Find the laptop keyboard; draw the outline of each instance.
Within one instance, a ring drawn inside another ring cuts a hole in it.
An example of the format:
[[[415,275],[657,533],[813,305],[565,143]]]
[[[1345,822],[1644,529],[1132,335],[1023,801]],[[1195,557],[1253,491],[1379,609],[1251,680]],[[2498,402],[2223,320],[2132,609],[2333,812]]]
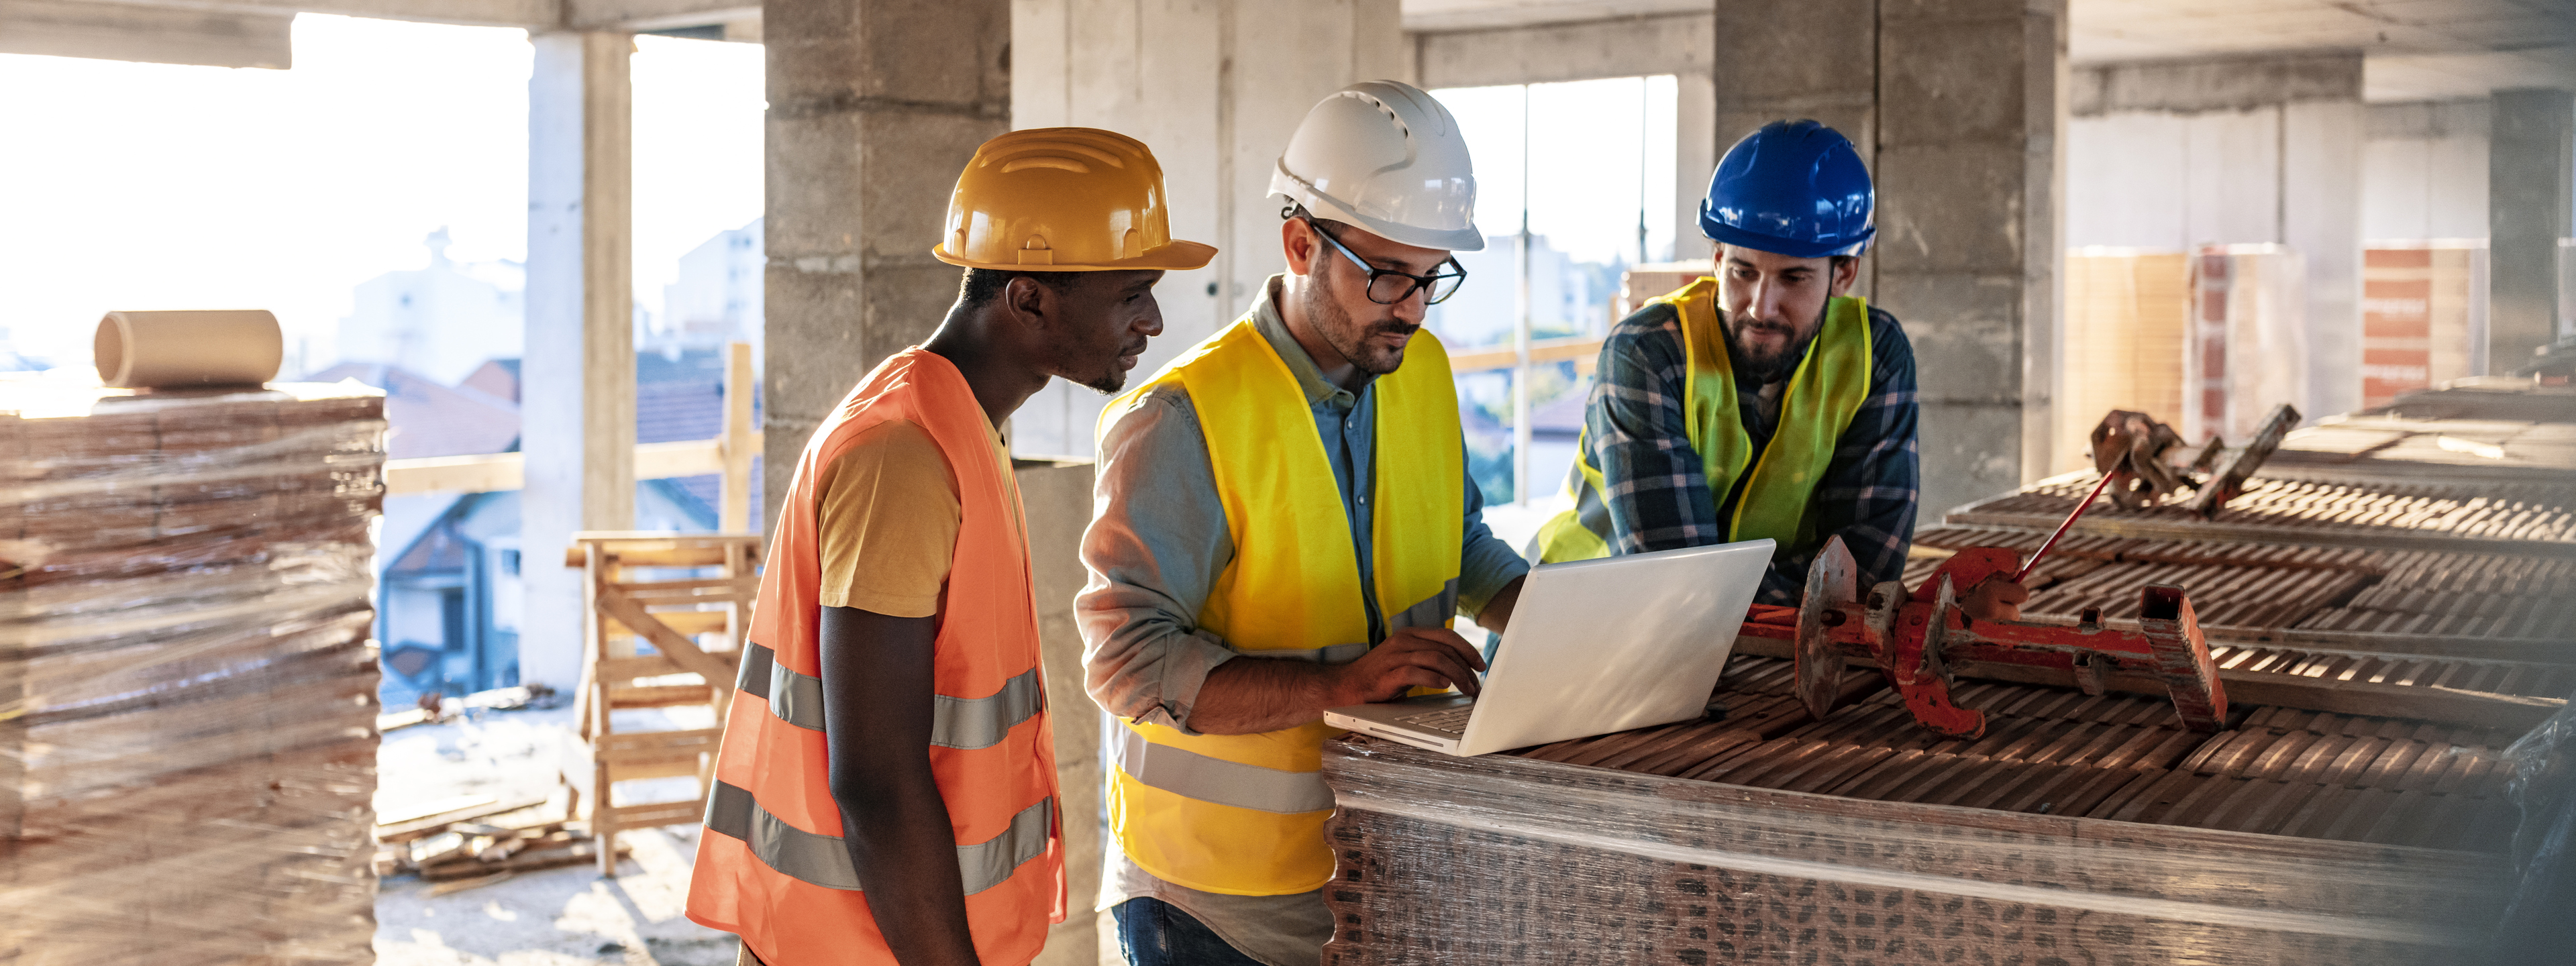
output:
[[[1469,705],[1416,714],[1399,719],[1403,723],[1424,729],[1448,734],[1461,735],[1474,707]]]

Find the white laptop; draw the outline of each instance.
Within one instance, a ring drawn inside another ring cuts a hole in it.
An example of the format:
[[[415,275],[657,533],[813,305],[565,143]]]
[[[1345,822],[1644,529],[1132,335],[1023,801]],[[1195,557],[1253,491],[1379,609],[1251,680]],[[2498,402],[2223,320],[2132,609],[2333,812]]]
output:
[[[1453,693],[1330,709],[1324,715],[1325,724],[1454,755],[1469,756],[1692,719],[1702,716],[1773,554],[1774,542],[1764,540],[1539,566],[1530,572],[1477,699]]]

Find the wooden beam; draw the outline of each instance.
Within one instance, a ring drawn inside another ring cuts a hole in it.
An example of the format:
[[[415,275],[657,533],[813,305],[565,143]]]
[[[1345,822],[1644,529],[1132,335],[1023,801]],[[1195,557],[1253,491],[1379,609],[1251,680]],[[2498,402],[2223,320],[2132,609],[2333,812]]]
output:
[[[466,456],[390,460],[385,463],[385,484],[388,495],[435,492],[498,492],[522,489],[525,485],[525,455],[520,452]],[[719,439],[640,444],[634,448],[635,475],[638,480],[674,478],[731,472],[725,452],[725,440]],[[762,434],[753,431],[741,448],[755,454],[763,443]]]
[[[699,674],[710,685],[728,688],[732,686],[738,670],[725,660],[707,652],[657,619],[623,591],[612,585],[597,588],[596,601],[601,612],[650,642],[656,649],[688,671]]]
[[[6,53],[238,68],[290,68],[292,11],[227,11],[161,8],[76,0],[0,0],[0,53]]]
[[[106,9],[142,9],[196,14],[292,16],[297,13],[315,13],[356,17],[477,26],[546,28],[562,22],[562,0],[58,0],[68,5]]]
[[[1532,341],[1529,360],[1535,365],[1570,360],[1587,362],[1597,357],[1604,340],[1584,338],[1562,338]],[[1470,372],[1509,368],[1518,364],[1518,356],[1512,348],[1502,348],[1458,351],[1450,355],[1453,372]]]
[[[727,346],[727,367],[724,385],[724,419],[722,433],[718,438],[720,466],[719,531],[741,533],[750,530],[751,461],[766,443],[753,424],[754,375],[750,344],[734,341]]]

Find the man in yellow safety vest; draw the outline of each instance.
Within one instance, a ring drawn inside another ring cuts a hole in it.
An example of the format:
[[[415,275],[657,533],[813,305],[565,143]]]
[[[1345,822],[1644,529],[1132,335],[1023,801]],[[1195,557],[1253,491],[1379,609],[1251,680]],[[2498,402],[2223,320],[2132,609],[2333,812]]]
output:
[[[1827,538],[1839,535],[1858,563],[1862,586],[1900,578],[1910,543],[1919,492],[1916,383],[1911,347],[1897,319],[1849,293],[1874,230],[1871,176],[1846,138],[1815,121],[1774,122],[1743,138],[1722,158],[1700,210],[1699,227],[1716,245],[1716,274],[1652,300],[1611,328],[1600,354],[1577,458],[1567,483],[1574,506],[1542,526],[1529,551],[1534,560],[1556,562],[1766,538],[1779,547],[1756,601],[1798,605],[1809,561]],[[2025,592],[1997,581],[1969,604],[1980,615],[2009,616]]]
[[[1462,611],[1494,631],[1506,623],[1527,565],[1481,522],[1482,497],[1466,473],[1459,412],[1446,353],[1422,321],[1464,278],[1449,252],[1479,249],[1470,158],[1453,116],[1424,92],[1395,81],[1358,83],[1321,101],[1299,127],[1275,170],[1270,190],[1287,198],[1281,232],[1288,272],[1268,279],[1244,316],[1111,405],[1101,419],[1096,517],[1082,544],[1090,582],[1078,600],[1089,692],[1117,721],[1107,729],[1109,831],[1101,906],[1113,910],[1129,963],[1314,965],[1333,928],[1320,892],[1335,867],[1322,830],[1334,803],[1319,774],[1324,708],[1391,699],[1414,687],[1476,689],[1483,660],[1448,624]]]

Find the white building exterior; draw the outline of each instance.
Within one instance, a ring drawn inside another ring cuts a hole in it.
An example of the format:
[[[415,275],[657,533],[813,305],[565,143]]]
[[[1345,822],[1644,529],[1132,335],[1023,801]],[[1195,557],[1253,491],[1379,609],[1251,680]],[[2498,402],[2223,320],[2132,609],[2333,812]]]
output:
[[[662,312],[647,338],[639,341],[639,349],[712,347],[736,340],[751,343],[756,366],[763,355],[763,278],[765,263],[762,219],[756,219],[741,228],[718,233],[680,258],[676,283],[665,286]]]
[[[452,386],[485,361],[498,358],[518,358],[523,352],[525,266],[515,262],[454,262],[447,257],[448,234],[444,228],[428,236],[429,262],[423,269],[388,272],[355,287],[352,311],[338,323],[337,361],[396,365]]]

